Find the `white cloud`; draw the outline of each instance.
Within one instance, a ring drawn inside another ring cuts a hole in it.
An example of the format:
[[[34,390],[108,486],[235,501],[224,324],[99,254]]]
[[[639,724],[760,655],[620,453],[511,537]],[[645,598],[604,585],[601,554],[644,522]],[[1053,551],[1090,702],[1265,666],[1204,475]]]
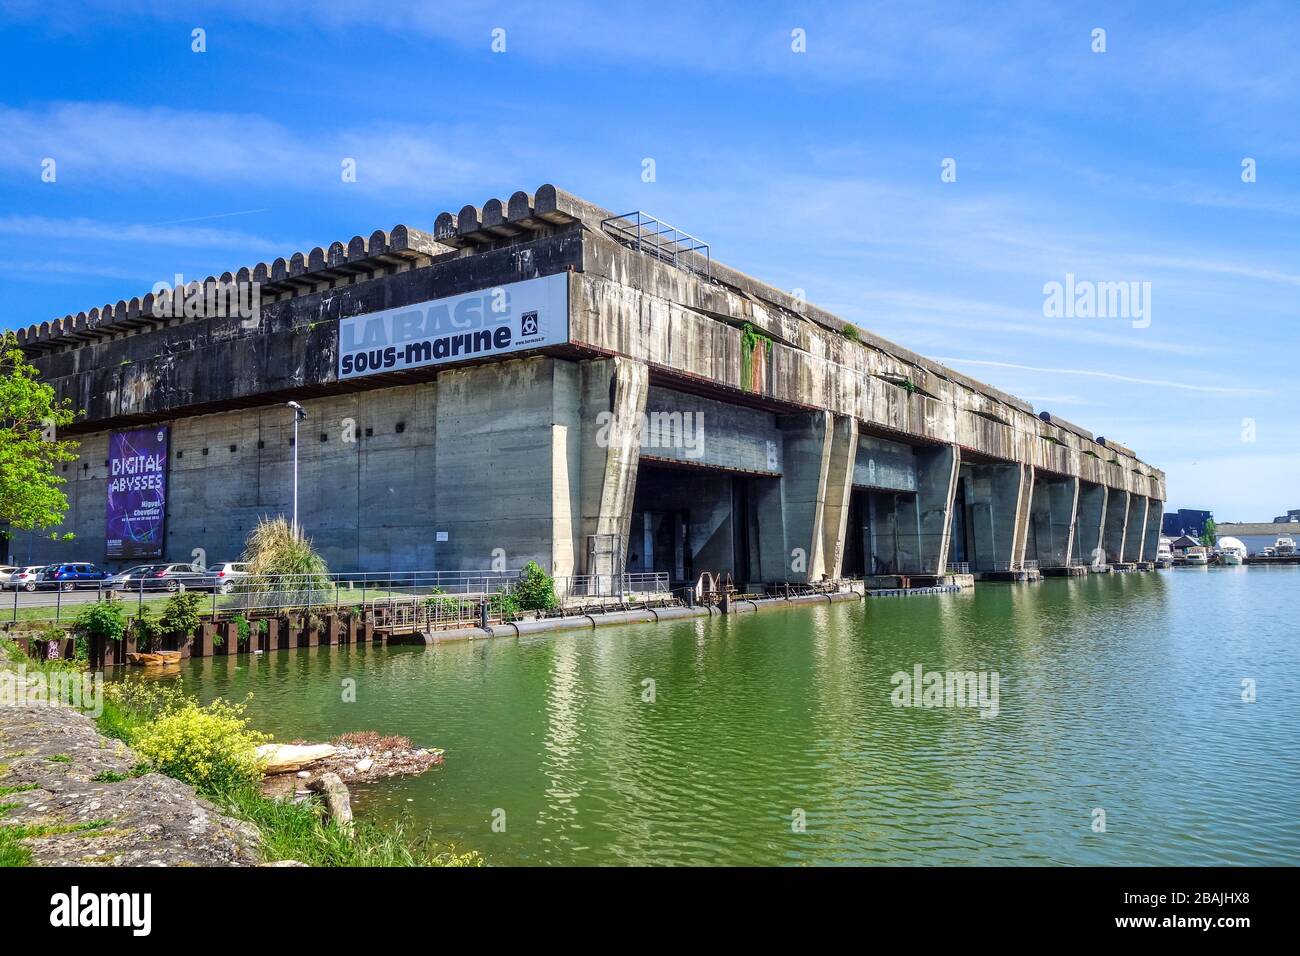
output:
[[[944,364],[992,367],[1044,373],[1055,375],[1068,375],[1092,377],[1141,385],[1188,391],[1228,395],[1267,395],[1272,393],[1267,390],[1220,386],[1138,377],[1097,370],[1054,367],[1042,367],[987,360],[948,357],[934,359]]]

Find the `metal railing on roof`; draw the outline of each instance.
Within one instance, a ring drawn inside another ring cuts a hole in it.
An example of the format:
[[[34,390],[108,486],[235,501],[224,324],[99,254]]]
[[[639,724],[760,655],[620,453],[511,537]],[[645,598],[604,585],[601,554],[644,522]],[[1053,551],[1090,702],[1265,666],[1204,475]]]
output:
[[[634,211],[602,220],[602,226],[611,236],[634,250],[642,252],[681,269],[711,278],[711,257],[709,245],[687,233],[642,211]]]

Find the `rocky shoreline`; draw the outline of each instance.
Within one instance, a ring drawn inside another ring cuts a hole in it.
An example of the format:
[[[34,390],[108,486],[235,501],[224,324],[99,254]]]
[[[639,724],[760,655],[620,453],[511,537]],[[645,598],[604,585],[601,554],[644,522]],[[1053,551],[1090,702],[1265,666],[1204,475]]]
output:
[[[89,717],[65,706],[0,706],[0,827],[24,827],[23,845],[30,853],[33,866],[256,866],[262,862],[257,828],[226,816],[184,783],[157,773],[138,773],[139,757],[124,743],[102,737]]]

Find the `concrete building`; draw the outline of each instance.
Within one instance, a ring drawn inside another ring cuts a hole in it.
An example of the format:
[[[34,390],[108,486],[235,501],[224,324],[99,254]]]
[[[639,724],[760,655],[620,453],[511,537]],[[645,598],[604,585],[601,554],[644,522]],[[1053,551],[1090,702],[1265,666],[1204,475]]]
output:
[[[1226,523],[1216,526],[1216,541],[1224,537],[1233,537],[1239,539],[1245,546],[1249,555],[1258,555],[1266,548],[1272,548],[1279,537],[1289,536],[1300,541],[1300,523],[1288,520],[1281,521],[1246,523]]]
[[[234,559],[257,517],[290,509],[293,399],[309,413],[299,433],[301,523],[336,570],[477,569],[536,560],[559,576],[616,568],[665,571],[685,582],[705,571],[731,574],[737,582],[798,582],[874,574],[936,574],[962,563],[974,572],[1154,558],[1166,494],[1164,475],[1131,450],[840,320],[814,306],[712,260],[707,246],[641,215],[619,217],[549,185],[438,216],[431,234],[403,226],[207,280],[200,293],[224,283],[256,284],[261,306],[252,318],[206,307],[158,309],[166,295],[148,295],[27,328],[18,337],[46,380],[83,410],[80,460],[66,469],[73,542],[35,541],[34,561],[92,560],[146,553],[105,523],[109,482],[124,488],[132,461],[115,445],[124,429],[155,429],[167,489],[157,515],[165,560]]]
[[[1177,511],[1166,513],[1163,518],[1163,534],[1172,537],[1186,534],[1199,538],[1204,532],[1206,524],[1212,517],[1212,512],[1204,510],[1186,509],[1178,509]]]

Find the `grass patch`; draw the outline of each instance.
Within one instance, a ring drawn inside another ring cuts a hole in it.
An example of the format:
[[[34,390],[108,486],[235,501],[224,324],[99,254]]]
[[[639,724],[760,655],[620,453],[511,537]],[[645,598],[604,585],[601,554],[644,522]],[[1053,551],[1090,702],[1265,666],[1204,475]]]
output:
[[[0,786],[0,797],[5,796],[9,796],[17,793],[30,791],[38,788],[37,785],[32,783],[15,786]]]
[[[99,830],[107,826],[110,821],[104,820],[96,820],[81,824],[20,825],[0,825],[0,867],[23,867],[31,865],[32,858],[30,849],[23,844],[23,840],[50,836]]]
[[[254,789],[240,789],[226,794],[220,801],[233,815],[256,825],[261,833],[263,854],[270,860],[295,860],[314,866],[347,867],[480,866],[484,863],[478,852],[460,853],[435,843],[427,834],[417,837],[409,833],[400,822],[383,827],[356,820],[352,837],[337,826],[322,819],[319,805],[314,799],[302,804],[273,801]]]
[[[152,768],[146,763],[141,762],[134,767],[127,773],[115,771],[102,771],[91,778],[92,782],[121,782],[140,777],[152,772]]]
[[[48,758],[51,762],[64,763],[72,763],[72,758],[70,755],[62,754],[53,755]]]

